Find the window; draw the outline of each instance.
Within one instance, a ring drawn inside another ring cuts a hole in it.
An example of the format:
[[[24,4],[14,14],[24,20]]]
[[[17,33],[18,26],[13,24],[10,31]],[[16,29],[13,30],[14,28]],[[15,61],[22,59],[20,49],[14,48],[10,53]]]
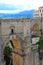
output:
[[[0,24],[1,26],[1,21]]]
[[[42,17],[42,12],[41,15]]]
[[[40,11],[41,13],[41,10]]]
[[[14,30],[12,28],[11,30],[11,34],[14,34]]]
[[[11,34],[15,34],[14,33],[15,26],[11,26],[10,28],[11,32]]]
[[[43,10],[42,11],[43,13]]]

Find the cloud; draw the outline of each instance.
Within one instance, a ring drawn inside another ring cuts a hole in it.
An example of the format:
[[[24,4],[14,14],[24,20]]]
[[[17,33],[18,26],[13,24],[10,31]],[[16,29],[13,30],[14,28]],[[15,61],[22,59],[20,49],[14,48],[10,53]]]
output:
[[[21,10],[0,10],[0,13],[4,13],[7,14],[5,13],[14,14],[21,12]]]
[[[22,10],[27,10],[34,9],[38,9],[38,7],[43,6],[43,0],[0,0],[0,3],[3,3],[8,5],[9,6],[9,4],[13,6],[10,6],[13,8],[15,8],[16,6],[17,10],[21,11]],[[10,8],[10,7],[9,7],[9,8]]]
[[[17,10],[17,8],[12,5],[6,4],[0,4],[0,10]]]

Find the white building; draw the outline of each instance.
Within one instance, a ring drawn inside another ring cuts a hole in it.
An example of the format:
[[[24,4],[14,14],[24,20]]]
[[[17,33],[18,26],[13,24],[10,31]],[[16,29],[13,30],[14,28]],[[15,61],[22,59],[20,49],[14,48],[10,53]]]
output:
[[[43,17],[43,6],[41,7],[40,8],[39,6],[38,11],[34,12],[34,16],[35,18],[39,17],[37,18]]]

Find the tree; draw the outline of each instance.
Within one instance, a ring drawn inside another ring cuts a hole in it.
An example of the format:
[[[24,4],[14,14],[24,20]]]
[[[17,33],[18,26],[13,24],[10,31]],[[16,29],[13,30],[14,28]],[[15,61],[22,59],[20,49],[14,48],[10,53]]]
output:
[[[6,45],[4,49],[4,60],[6,61],[6,65],[9,65],[12,60],[11,55],[12,57],[12,48],[8,45]]]
[[[43,52],[43,40],[39,40],[36,44],[38,44],[38,47],[39,59],[42,60]]]

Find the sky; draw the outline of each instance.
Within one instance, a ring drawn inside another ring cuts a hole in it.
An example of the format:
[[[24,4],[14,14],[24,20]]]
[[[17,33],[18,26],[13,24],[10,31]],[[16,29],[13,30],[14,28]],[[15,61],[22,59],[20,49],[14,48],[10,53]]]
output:
[[[3,11],[3,9],[0,12],[12,12],[15,11],[16,12],[24,11],[24,10],[31,10],[31,9],[35,9],[38,10],[38,7],[43,6],[43,0],[0,0],[0,4],[6,4],[7,7],[11,8],[11,9],[5,10]],[[12,8],[15,8],[15,9],[12,9]],[[1,7],[3,7],[2,5]],[[13,7],[11,8],[11,7]],[[13,10],[11,11],[11,10]],[[10,7],[9,7],[10,6]]]

